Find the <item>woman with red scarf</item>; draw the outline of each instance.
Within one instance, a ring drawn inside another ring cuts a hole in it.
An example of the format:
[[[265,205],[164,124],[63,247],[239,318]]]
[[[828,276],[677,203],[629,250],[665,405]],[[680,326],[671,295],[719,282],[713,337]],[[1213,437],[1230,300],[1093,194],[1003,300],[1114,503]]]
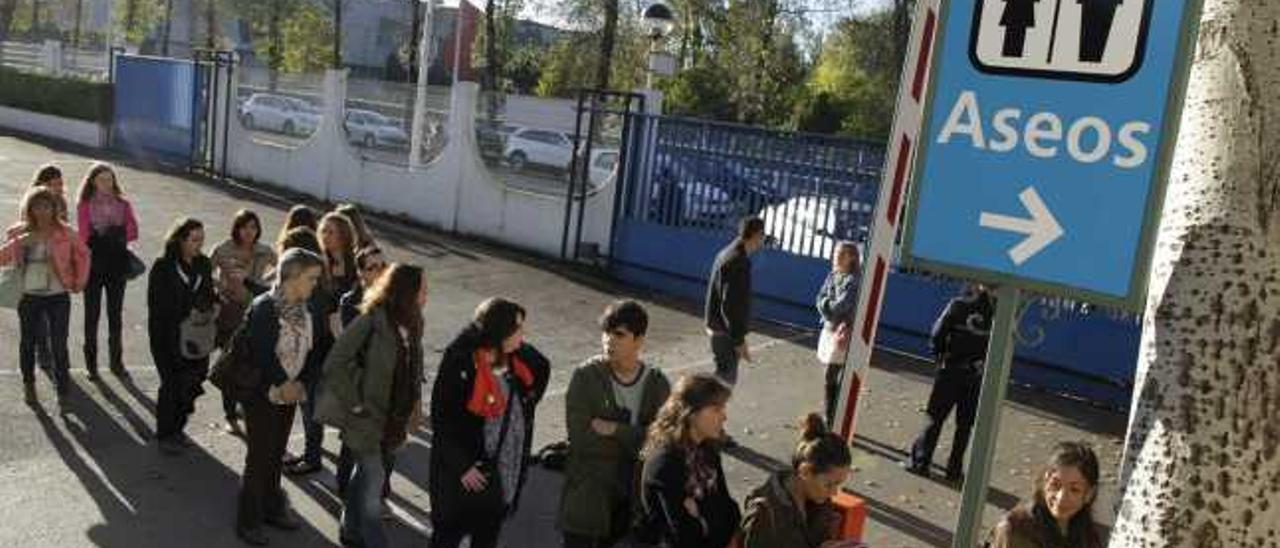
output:
[[[430,497],[433,526],[432,548],[454,548],[469,536],[472,548],[496,547],[504,520],[515,511],[525,476],[535,420],[534,412],[545,391],[549,376],[549,361],[524,341],[523,330],[526,312],[519,304],[500,298],[490,298],[478,306],[471,321],[446,349],[433,386],[431,409],[432,447],[430,467]]]

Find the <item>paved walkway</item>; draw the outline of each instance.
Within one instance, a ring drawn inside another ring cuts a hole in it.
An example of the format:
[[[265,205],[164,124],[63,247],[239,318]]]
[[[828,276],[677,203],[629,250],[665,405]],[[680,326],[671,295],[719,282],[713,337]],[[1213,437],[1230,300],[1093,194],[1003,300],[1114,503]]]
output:
[[[0,339],[8,343],[0,354],[0,511],[9,525],[0,529],[0,545],[54,547],[234,546],[234,502],[245,449],[239,439],[219,430],[220,404],[215,388],[200,400],[189,430],[200,448],[181,458],[162,457],[151,443],[157,383],[146,344],[144,283],[129,288],[126,301],[126,359],[133,381],[113,379],[95,386],[83,377],[79,299],[73,306],[71,350],[75,390],[71,412],[63,418],[22,405],[17,367],[17,319],[13,313],[0,313]],[[434,372],[440,352],[485,296],[508,295],[529,307],[528,337],[554,361],[553,383],[538,417],[536,446],[563,438],[563,394],[571,367],[599,349],[595,320],[605,303],[624,295],[644,300],[652,316],[647,359],[672,375],[711,368],[697,306],[639,292],[541,259],[395,223],[376,222],[373,229],[392,259],[415,261],[428,268],[431,286],[426,337],[429,373]],[[869,378],[868,404],[854,446],[857,471],[848,486],[869,502],[868,542],[877,547],[948,546],[958,511],[959,495],[954,487],[902,473],[896,462],[920,425],[932,371],[926,362],[881,353]],[[793,419],[818,406],[822,372],[812,359],[812,334],[763,326],[750,340],[757,365],[747,366],[730,409],[732,432],[744,446],[725,460],[732,490],[738,499],[761,482],[770,468],[788,462],[796,434]],[[986,520],[990,523],[1031,489],[1031,477],[1054,440],[1083,438],[1098,446],[1107,472],[1115,469],[1125,417],[1047,395],[1015,389],[1005,412]],[[211,245],[228,231],[232,213],[243,206],[258,210],[273,237],[289,202],[237,187],[126,166],[119,173],[141,219],[141,256],[155,256],[170,221],[181,213],[205,220]],[[336,453],[336,434],[327,438],[326,471],[311,478],[287,482],[287,489],[306,525],[300,533],[273,535],[273,546],[336,546],[338,502],[332,492],[332,453]],[[85,172],[94,154],[0,134],[0,211],[14,211],[24,186],[38,163],[58,161],[73,182]],[[394,483],[396,520],[389,523],[394,546],[426,546],[426,437],[417,437],[404,452]],[[519,513],[505,531],[505,547],[559,547],[553,524],[560,482],[558,474],[538,470],[533,476]],[[1115,473],[1108,473],[1096,514],[1110,524]],[[949,449],[949,428],[937,454],[941,461]],[[53,401],[49,384],[39,384],[43,402]],[[295,449],[300,449],[300,425],[295,428]]]

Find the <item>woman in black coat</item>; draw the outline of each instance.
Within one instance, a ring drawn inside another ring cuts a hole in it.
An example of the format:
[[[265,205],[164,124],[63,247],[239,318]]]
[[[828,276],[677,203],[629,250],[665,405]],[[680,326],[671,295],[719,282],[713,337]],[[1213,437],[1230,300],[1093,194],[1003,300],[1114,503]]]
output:
[[[189,416],[194,410],[195,399],[204,392],[201,387],[208,370],[208,351],[212,350],[215,322],[206,349],[195,340],[183,341],[182,323],[196,311],[207,313],[216,306],[217,298],[215,293],[210,259],[203,254],[204,232],[202,222],[187,217],[177,221],[168,233],[163,255],[154,262],[149,274],[148,289],[148,330],[152,355],[161,380],[158,397],[156,435],[160,449],[169,454],[179,454],[192,444],[183,431]]]
[[[675,548],[725,548],[738,530],[741,515],[738,506],[729,493],[720,457],[727,404],[731,396],[731,389],[712,375],[700,374],[681,378],[651,426],[642,455],[644,459],[641,492],[641,517],[635,535],[642,544]]]
[[[430,467],[430,496],[434,529],[431,545],[435,548],[456,548],[463,538],[470,537],[472,548],[493,548],[497,543],[505,518],[515,510],[525,478],[535,419],[535,410],[546,389],[550,371],[547,359],[523,340],[524,309],[515,303],[494,297],[479,305],[472,321],[446,349],[434,384],[431,405],[432,447]]]

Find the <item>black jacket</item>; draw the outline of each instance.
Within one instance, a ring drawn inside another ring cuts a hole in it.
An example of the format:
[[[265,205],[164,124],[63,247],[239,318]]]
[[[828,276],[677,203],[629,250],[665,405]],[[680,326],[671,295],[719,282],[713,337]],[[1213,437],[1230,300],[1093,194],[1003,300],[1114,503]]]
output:
[[[360,307],[364,298],[364,286],[361,284],[356,284],[353,288],[342,296],[339,303],[339,311],[341,323],[344,327],[348,325],[360,315]]]
[[[281,384],[287,380],[288,376],[280,364],[276,352],[279,337],[280,327],[275,298],[270,292],[256,298],[251,305],[249,316],[250,351],[254,364],[263,371],[263,384],[259,391],[265,396],[269,387]],[[313,302],[309,300],[308,308],[311,315],[312,333],[312,347],[307,356],[303,371],[298,375],[298,380],[309,382],[317,379],[320,374],[329,346],[321,343],[328,337],[323,317],[317,311]]]
[[[463,474],[478,462],[484,459],[485,419],[470,412],[466,407],[474,388],[475,378],[474,352],[479,346],[479,339],[468,328],[454,340],[445,351],[435,379],[432,391],[430,424],[432,432],[429,491],[434,521],[449,521],[448,513],[456,489],[442,488],[448,482],[451,487],[457,483]],[[550,362],[531,345],[527,343],[516,352],[530,369],[534,377],[532,387],[525,391],[517,382],[518,399],[523,406],[525,421],[525,455],[529,454],[532,446],[536,407],[545,393],[550,375]],[[527,462],[521,469],[517,490],[523,487],[527,470]],[[513,497],[518,505],[519,492]]]
[[[715,489],[697,503],[701,522],[685,509],[684,502],[689,496],[687,485],[689,478],[685,449],[667,446],[650,455],[644,463],[642,477],[641,515],[637,533],[642,541],[650,543],[665,543],[672,548],[702,548],[727,546],[739,527],[741,516],[738,506],[729,493],[718,450],[712,449],[711,462],[718,474],[718,481]]]
[[[935,322],[931,334],[931,343],[934,353],[944,365],[967,364],[985,359],[992,323],[995,301],[989,292],[970,292],[951,300]]]
[[[181,358],[180,347],[180,325],[197,305],[212,306],[217,300],[213,280],[211,260],[201,254],[195,258],[189,268],[180,275],[178,269],[179,258],[173,257],[162,257],[155,260],[149,271],[147,300],[148,306],[148,333],[153,356],[156,360],[170,363]]]
[[[741,242],[736,240],[717,254],[709,277],[705,302],[705,326],[714,332],[728,334],[737,345],[743,343],[748,332],[751,303],[751,264],[746,251]]]

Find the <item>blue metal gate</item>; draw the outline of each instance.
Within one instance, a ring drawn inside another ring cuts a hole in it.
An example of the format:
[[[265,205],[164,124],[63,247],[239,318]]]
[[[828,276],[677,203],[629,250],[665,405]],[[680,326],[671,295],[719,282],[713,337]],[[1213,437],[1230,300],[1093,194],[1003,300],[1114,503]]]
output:
[[[798,326],[817,328],[814,297],[830,267],[830,257],[838,240],[867,241],[884,157],[884,146],[864,141],[793,133],[671,117],[637,116],[634,123],[639,135],[624,184],[613,237],[611,272],[624,281],[694,300],[703,298],[707,275],[716,252],[732,239],[742,215],[762,216],[773,244],[753,258],[754,302],[757,317]],[[1128,404],[1140,331],[1136,319],[1074,303],[1041,299],[1032,303],[1021,315],[1015,380],[1120,408]],[[948,299],[961,290],[958,281],[897,271],[890,276],[876,344],[883,347],[927,357],[927,336],[931,324]]]
[[[188,166],[199,147],[199,121],[204,118],[203,105],[198,92],[204,87],[201,78],[205,76],[192,61],[186,60],[126,55],[114,56],[115,98],[112,146],[128,153],[134,157],[179,162]]]

